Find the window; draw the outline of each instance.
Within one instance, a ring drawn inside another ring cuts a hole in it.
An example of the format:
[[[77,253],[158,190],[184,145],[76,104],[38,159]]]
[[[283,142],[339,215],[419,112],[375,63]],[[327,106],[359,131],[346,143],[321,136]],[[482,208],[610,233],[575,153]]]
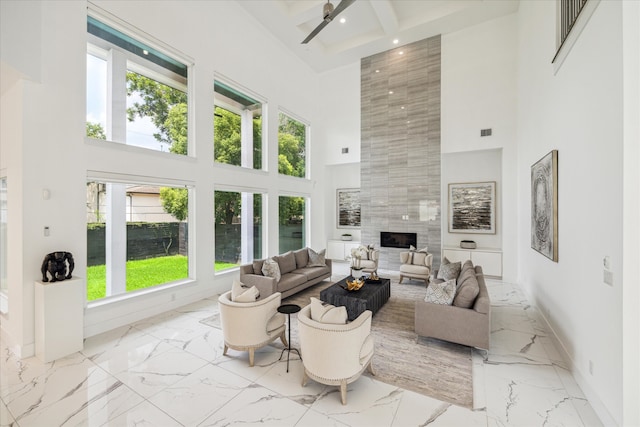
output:
[[[8,311],[7,303],[8,285],[8,274],[7,270],[8,264],[7,260],[8,246],[8,230],[7,223],[8,225],[7,194],[7,180],[5,176],[0,179],[0,312],[5,313]]]
[[[279,253],[283,253],[292,250],[296,250],[306,246],[305,229],[305,215],[306,199],[303,197],[279,196]]]
[[[246,95],[241,91],[219,81],[214,81],[214,88],[215,107],[214,112],[214,158],[216,162],[221,163],[255,169],[263,169],[262,158],[262,125],[263,103],[253,97]]]
[[[280,174],[298,177],[306,177],[306,146],[308,130],[308,126],[301,122],[281,112],[279,116],[278,143],[279,150],[278,155],[278,169]]]
[[[87,300],[90,301],[178,281],[189,277],[188,256],[188,223],[187,219],[189,192],[188,188],[142,184],[96,181],[89,181],[87,187]]]
[[[86,119],[87,137],[112,141],[159,151],[166,151],[186,155],[188,151],[187,144],[187,65],[150,46],[150,44],[136,39],[89,16],[87,24],[88,32],[87,73],[87,106]]]
[[[215,191],[215,270],[219,271],[236,267],[241,263],[247,263],[253,260],[262,258],[262,228],[263,206],[263,194],[257,193],[226,191]]]

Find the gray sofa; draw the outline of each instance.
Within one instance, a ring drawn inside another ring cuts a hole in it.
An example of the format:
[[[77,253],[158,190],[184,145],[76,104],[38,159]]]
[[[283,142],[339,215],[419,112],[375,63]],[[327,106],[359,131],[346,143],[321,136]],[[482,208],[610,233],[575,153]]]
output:
[[[478,293],[470,308],[465,308],[454,305],[444,305],[418,300],[415,306],[415,331],[419,336],[430,337],[478,348],[488,350],[490,343],[491,304],[481,266],[471,266],[475,271],[474,277],[479,289]],[[463,267],[459,277],[465,272]]]
[[[255,260],[250,264],[245,264],[240,266],[240,281],[244,284],[250,286],[255,286],[260,292],[261,299],[276,292],[280,292],[283,299],[319,282],[331,278],[332,270],[331,259],[325,259],[325,265],[321,266],[308,266],[309,262],[309,257],[308,248],[301,249],[272,257],[278,264],[281,276],[279,282],[273,277],[264,276],[262,269],[265,259]]]

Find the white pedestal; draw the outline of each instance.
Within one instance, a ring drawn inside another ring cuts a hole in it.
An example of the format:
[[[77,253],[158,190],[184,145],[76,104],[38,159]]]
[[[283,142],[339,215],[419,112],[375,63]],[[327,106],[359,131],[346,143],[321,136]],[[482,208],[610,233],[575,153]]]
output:
[[[81,350],[83,346],[83,329],[84,307],[83,295],[84,279],[77,278],[52,283],[39,281],[35,282],[35,348],[36,356],[44,362],[49,362]]]

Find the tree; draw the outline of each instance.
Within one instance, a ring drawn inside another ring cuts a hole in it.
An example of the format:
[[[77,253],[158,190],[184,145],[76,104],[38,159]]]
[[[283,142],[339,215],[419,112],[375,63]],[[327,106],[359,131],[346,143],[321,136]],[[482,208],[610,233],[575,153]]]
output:
[[[106,140],[106,135],[105,131],[100,123],[86,122],[86,136],[93,138],[98,139]]]

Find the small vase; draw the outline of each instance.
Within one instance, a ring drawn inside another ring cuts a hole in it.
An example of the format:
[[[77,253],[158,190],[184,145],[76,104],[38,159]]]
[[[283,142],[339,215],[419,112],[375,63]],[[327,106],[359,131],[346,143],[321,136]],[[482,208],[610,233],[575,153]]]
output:
[[[354,279],[357,279],[362,277],[362,268],[358,268],[352,267],[351,270],[351,274]]]

